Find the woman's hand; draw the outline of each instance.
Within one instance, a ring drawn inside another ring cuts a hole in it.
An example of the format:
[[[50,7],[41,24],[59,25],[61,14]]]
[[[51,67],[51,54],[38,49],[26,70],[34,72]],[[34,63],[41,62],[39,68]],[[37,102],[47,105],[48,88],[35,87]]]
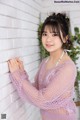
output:
[[[15,59],[17,60],[20,70],[24,71],[24,66],[22,61],[18,58]]]
[[[8,64],[10,72],[16,72],[14,71],[19,70],[19,64],[16,59],[12,59],[8,61]]]
[[[10,72],[15,72],[13,71],[19,70],[24,71],[24,67],[23,62],[18,58],[14,58],[16,59],[12,59],[8,61],[8,64]]]

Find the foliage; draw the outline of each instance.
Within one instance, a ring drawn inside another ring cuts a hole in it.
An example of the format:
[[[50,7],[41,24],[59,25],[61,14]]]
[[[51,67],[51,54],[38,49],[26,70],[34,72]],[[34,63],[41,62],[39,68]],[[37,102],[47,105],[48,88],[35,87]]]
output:
[[[79,43],[80,45],[80,37],[79,28],[77,27],[74,28],[75,35],[76,36],[74,36],[78,44]]]
[[[74,29],[75,35],[79,34],[79,28],[78,27],[74,27]]]
[[[78,71],[77,74],[77,80],[80,80],[80,71]]]

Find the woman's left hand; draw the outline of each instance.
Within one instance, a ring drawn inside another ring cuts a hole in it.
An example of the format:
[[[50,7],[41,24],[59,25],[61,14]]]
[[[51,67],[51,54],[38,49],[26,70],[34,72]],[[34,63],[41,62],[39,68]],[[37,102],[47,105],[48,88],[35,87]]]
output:
[[[19,65],[16,59],[12,59],[8,61],[8,63],[9,69],[11,73],[17,71],[15,70],[19,70]]]

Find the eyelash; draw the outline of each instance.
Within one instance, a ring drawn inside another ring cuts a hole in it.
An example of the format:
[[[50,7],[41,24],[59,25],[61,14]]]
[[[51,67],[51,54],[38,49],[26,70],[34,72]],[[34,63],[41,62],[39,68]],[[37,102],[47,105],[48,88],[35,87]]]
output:
[[[45,33],[43,33],[42,36],[47,36],[47,34]]]
[[[51,35],[53,36],[58,36],[58,33],[54,33],[54,34]]]
[[[58,36],[58,33],[53,33],[52,36]],[[42,36],[47,36],[47,33],[43,33]]]

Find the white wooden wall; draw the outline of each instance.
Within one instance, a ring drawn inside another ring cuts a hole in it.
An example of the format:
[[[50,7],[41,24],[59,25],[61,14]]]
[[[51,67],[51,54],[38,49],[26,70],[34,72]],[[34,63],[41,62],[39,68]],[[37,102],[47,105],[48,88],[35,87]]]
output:
[[[74,31],[74,27],[79,27],[80,30],[80,10],[74,10],[76,11],[71,11],[70,13],[71,25],[71,29],[73,34],[75,34]],[[79,5],[79,7],[80,7],[80,6]]]
[[[27,102],[24,104],[19,97],[11,82],[9,78],[9,71],[7,63],[8,59],[15,58],[13,57],[18,57],[22,59],[24,63],[25,68],[27,71],[30,77],[31,82],[33,82],[34,75],[35,75],[39,65],[40,61],[40,57],[39,52],[40,52],[38,39],[37,38],[37,30],[39,22],[39,16],[41,8],[41,0],[37,1],[37,0],[0,0],[0,120],[1,118],[1,114],[6,114],[6,120],[35,120],[40,120],[39,108],[35,107]]]

